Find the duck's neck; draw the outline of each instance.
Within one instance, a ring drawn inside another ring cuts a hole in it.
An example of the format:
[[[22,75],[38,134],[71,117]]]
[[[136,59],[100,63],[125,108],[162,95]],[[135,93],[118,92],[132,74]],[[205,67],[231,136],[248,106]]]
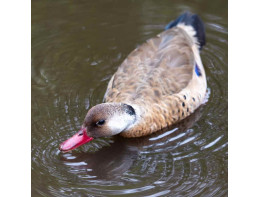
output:
[[[112,135],[115,135],[125,131],[127,131],[134,126],[137,120],[137,113],[135,109],[135,108],[128,104],[122,103],[120,103],[122,110],[123,108],[123,113],[114,113],[110,119],[108,123],[108,126],[111,131],[112,131]]]

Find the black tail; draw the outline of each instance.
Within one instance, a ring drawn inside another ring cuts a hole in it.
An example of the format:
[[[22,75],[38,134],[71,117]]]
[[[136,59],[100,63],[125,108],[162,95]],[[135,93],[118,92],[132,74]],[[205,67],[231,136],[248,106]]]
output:
[[[205,30],[204,25],[202,21],[198,15],[189,13],[190,12],[186,12],[181,15],[175,20],[169,23],[165,28],[166,30],[176,26],[179,24],[183,24],[182,23],[188,26],[189,25],[193,27],[196,32],[195,38],[196,37],[197,37],[199,44],[200,51],[205,44],[206,42],[205,34]]]

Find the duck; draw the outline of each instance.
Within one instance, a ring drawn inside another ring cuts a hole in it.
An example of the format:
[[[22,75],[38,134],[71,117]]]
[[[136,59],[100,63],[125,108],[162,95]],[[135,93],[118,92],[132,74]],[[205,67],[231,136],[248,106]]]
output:
[[[206,98],[207,83],[205,71],[199,54],[206,42],[204,24],[198,15],[189,12],[185,12],[176,19],[168,24],[163,32],[148,40],[131,52],[118,68],[110,80],[104,96],[104,102],[92,107],[86,115],[80,130],[70,138],[59,145],[59,151],[66,152],[72,150],[97,138],[119,135],[126,138],[135,138],[149,135],[162,130],[179,122],[192,114],[203,103]]]

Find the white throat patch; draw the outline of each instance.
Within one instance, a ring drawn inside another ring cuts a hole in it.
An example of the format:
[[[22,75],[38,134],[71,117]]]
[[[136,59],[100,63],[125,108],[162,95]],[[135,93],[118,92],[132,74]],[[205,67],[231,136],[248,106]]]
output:
[[[120,114],[115,114],[110,118],[108,122],[108,126],[110,129],[112,133],[112,135],[115,135],[123,131],[132,124],[133,124],[135,120],[135,116],[131,115],[124,113],[126,114],[118,115]]]

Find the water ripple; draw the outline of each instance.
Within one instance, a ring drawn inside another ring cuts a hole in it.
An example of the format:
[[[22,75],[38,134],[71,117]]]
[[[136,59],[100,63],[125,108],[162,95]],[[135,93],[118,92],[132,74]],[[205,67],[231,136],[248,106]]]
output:
[[[223,17],[208,13],[203,13],[207,35],[207,43],[201,54],[206,71],[210,97],[207,103],[203,105],[192,115],[171,128],[146,137],[135,139],[125,139],[118,136],[107,138],[96,139],[72,152],[62,153],[58,150],[58,144],[72,135],[79,129],[87,111],[91,106],[102,102],[103,97],[108,81],[119,65],[134,46],[158,32],[163,28],[162,24],[169,20],[165,15],[171,16],[173,6],[164,6],[151,1],[142,1],[143,6],[131,10],[127,15],[123,15],[131,7],[118,3],[121,9],[114,8],[106,9],[107,5],[104,1],[100,13],[104,13],[105,17],[97,15],[96,5],[86,1],[80,4],[71,5],[67,0],[62,3],[42,4],[38,2],[32,3],[42,8],[39,12],[33,14],[34,18],[32,38],[32,150],[32,195],[39,196],[170,196],[227,196],[227,54],[227,28]],[[56,6],[62,6],[62,11],[49,12],[49,16],[45,14],[39,15],[44,9],[51,9]],[[191,6],[179,5],[174,8],[179,11],[184,8],[191,11]],[[78,21],[79,14],[86,14],[88,17]],[[127,19],[132,15],[136,16],[139,20],[133,21]],[[55,26],[49,21],[56,19]],[[114,18],[114,14],[119,14],[120,17]],[[50,17],[48,22],[44,17]],[[71,6],[68,10],[67,4]],[[164,9],[164,13],[159,12]]]

